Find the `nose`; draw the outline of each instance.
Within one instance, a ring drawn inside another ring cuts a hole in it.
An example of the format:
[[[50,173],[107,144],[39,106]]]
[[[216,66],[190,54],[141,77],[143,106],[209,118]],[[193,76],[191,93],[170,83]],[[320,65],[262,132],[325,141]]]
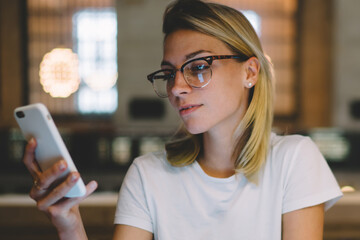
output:
[[[192,91],[192,87],[187,83],[184,77],[184,74],[179,70],[178,70],[175,75],[174,81],[172,86],[171,87],[170,91],[172,95],[177,96],[184,95],[182,94],[187,94]]]

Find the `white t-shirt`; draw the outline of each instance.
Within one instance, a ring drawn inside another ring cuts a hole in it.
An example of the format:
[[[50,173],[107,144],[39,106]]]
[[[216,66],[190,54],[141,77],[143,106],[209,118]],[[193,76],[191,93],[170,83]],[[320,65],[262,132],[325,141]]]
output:
[[[286,136],[271,135],[271,145],[267,159],[259,176],[259,181],[257,185],[249,181],[240,173],[227,178],[215,178],[207,175],[196,161],[191,165],[183,167],[173,167],[166,160],[165,152],[152,153],[135,159],[128,171],[121,188],[115,218],[115,224],[124,224],[140,228],[154,233],[155,239],[164,240],[213,240],[223,239],[270,240],[281,239],[281,226],[282,214],[299,209],[324,203],[327,211],[342,195],[338,185],[324,158],[310,138],[297,135]]]

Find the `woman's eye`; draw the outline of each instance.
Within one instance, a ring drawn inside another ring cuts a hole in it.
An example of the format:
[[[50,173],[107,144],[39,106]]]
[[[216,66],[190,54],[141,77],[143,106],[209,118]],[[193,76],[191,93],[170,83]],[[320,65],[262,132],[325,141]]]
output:
[[[201,64],[194,64],[190,66],[190,71],[195,74],[197,74],[203,72],[205,70],[209,69],[210,66],[208,64],[204,63],[199,63]]]
[[[168,81],[171,80],[172,80],[173,76],[172,78],[172,74],[168,74],[164,76],[164,80]]]
[[[173,72],[169,70],[170,71],[163,71],[163,77],[164,81],[167,81],[172,79],[173,77]]]

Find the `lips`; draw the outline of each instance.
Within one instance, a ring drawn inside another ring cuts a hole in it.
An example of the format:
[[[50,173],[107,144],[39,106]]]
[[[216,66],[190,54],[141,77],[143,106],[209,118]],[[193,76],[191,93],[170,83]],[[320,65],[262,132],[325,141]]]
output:
[[[180,115],[184,116],[185,115],[189,114],[195,111],[203,105],[199,104],[197,105],[184,105],[179,108],[179,111]]]

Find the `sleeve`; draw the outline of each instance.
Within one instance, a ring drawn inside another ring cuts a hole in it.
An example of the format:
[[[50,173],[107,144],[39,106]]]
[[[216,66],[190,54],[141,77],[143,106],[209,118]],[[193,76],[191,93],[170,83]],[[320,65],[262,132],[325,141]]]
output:
[[[153,233],[153,226],[149,209],[147,204],[145,190],[144,192],[143,180],[138,167],[134,162],[127,172],[121,187],[119,194],[114,223],[117,224],[122,224],[137,227],[145,230]]]
[[[337,182],[326,161],[313,141],[309,137],[305,137],[300,142],[295,149],[287,169],[283,189],[284,193],[283,198],[283,213],[285,213],[303,208],[325,203],[325,210],[327,210],[333,205],[342,197],[342,193]]]

